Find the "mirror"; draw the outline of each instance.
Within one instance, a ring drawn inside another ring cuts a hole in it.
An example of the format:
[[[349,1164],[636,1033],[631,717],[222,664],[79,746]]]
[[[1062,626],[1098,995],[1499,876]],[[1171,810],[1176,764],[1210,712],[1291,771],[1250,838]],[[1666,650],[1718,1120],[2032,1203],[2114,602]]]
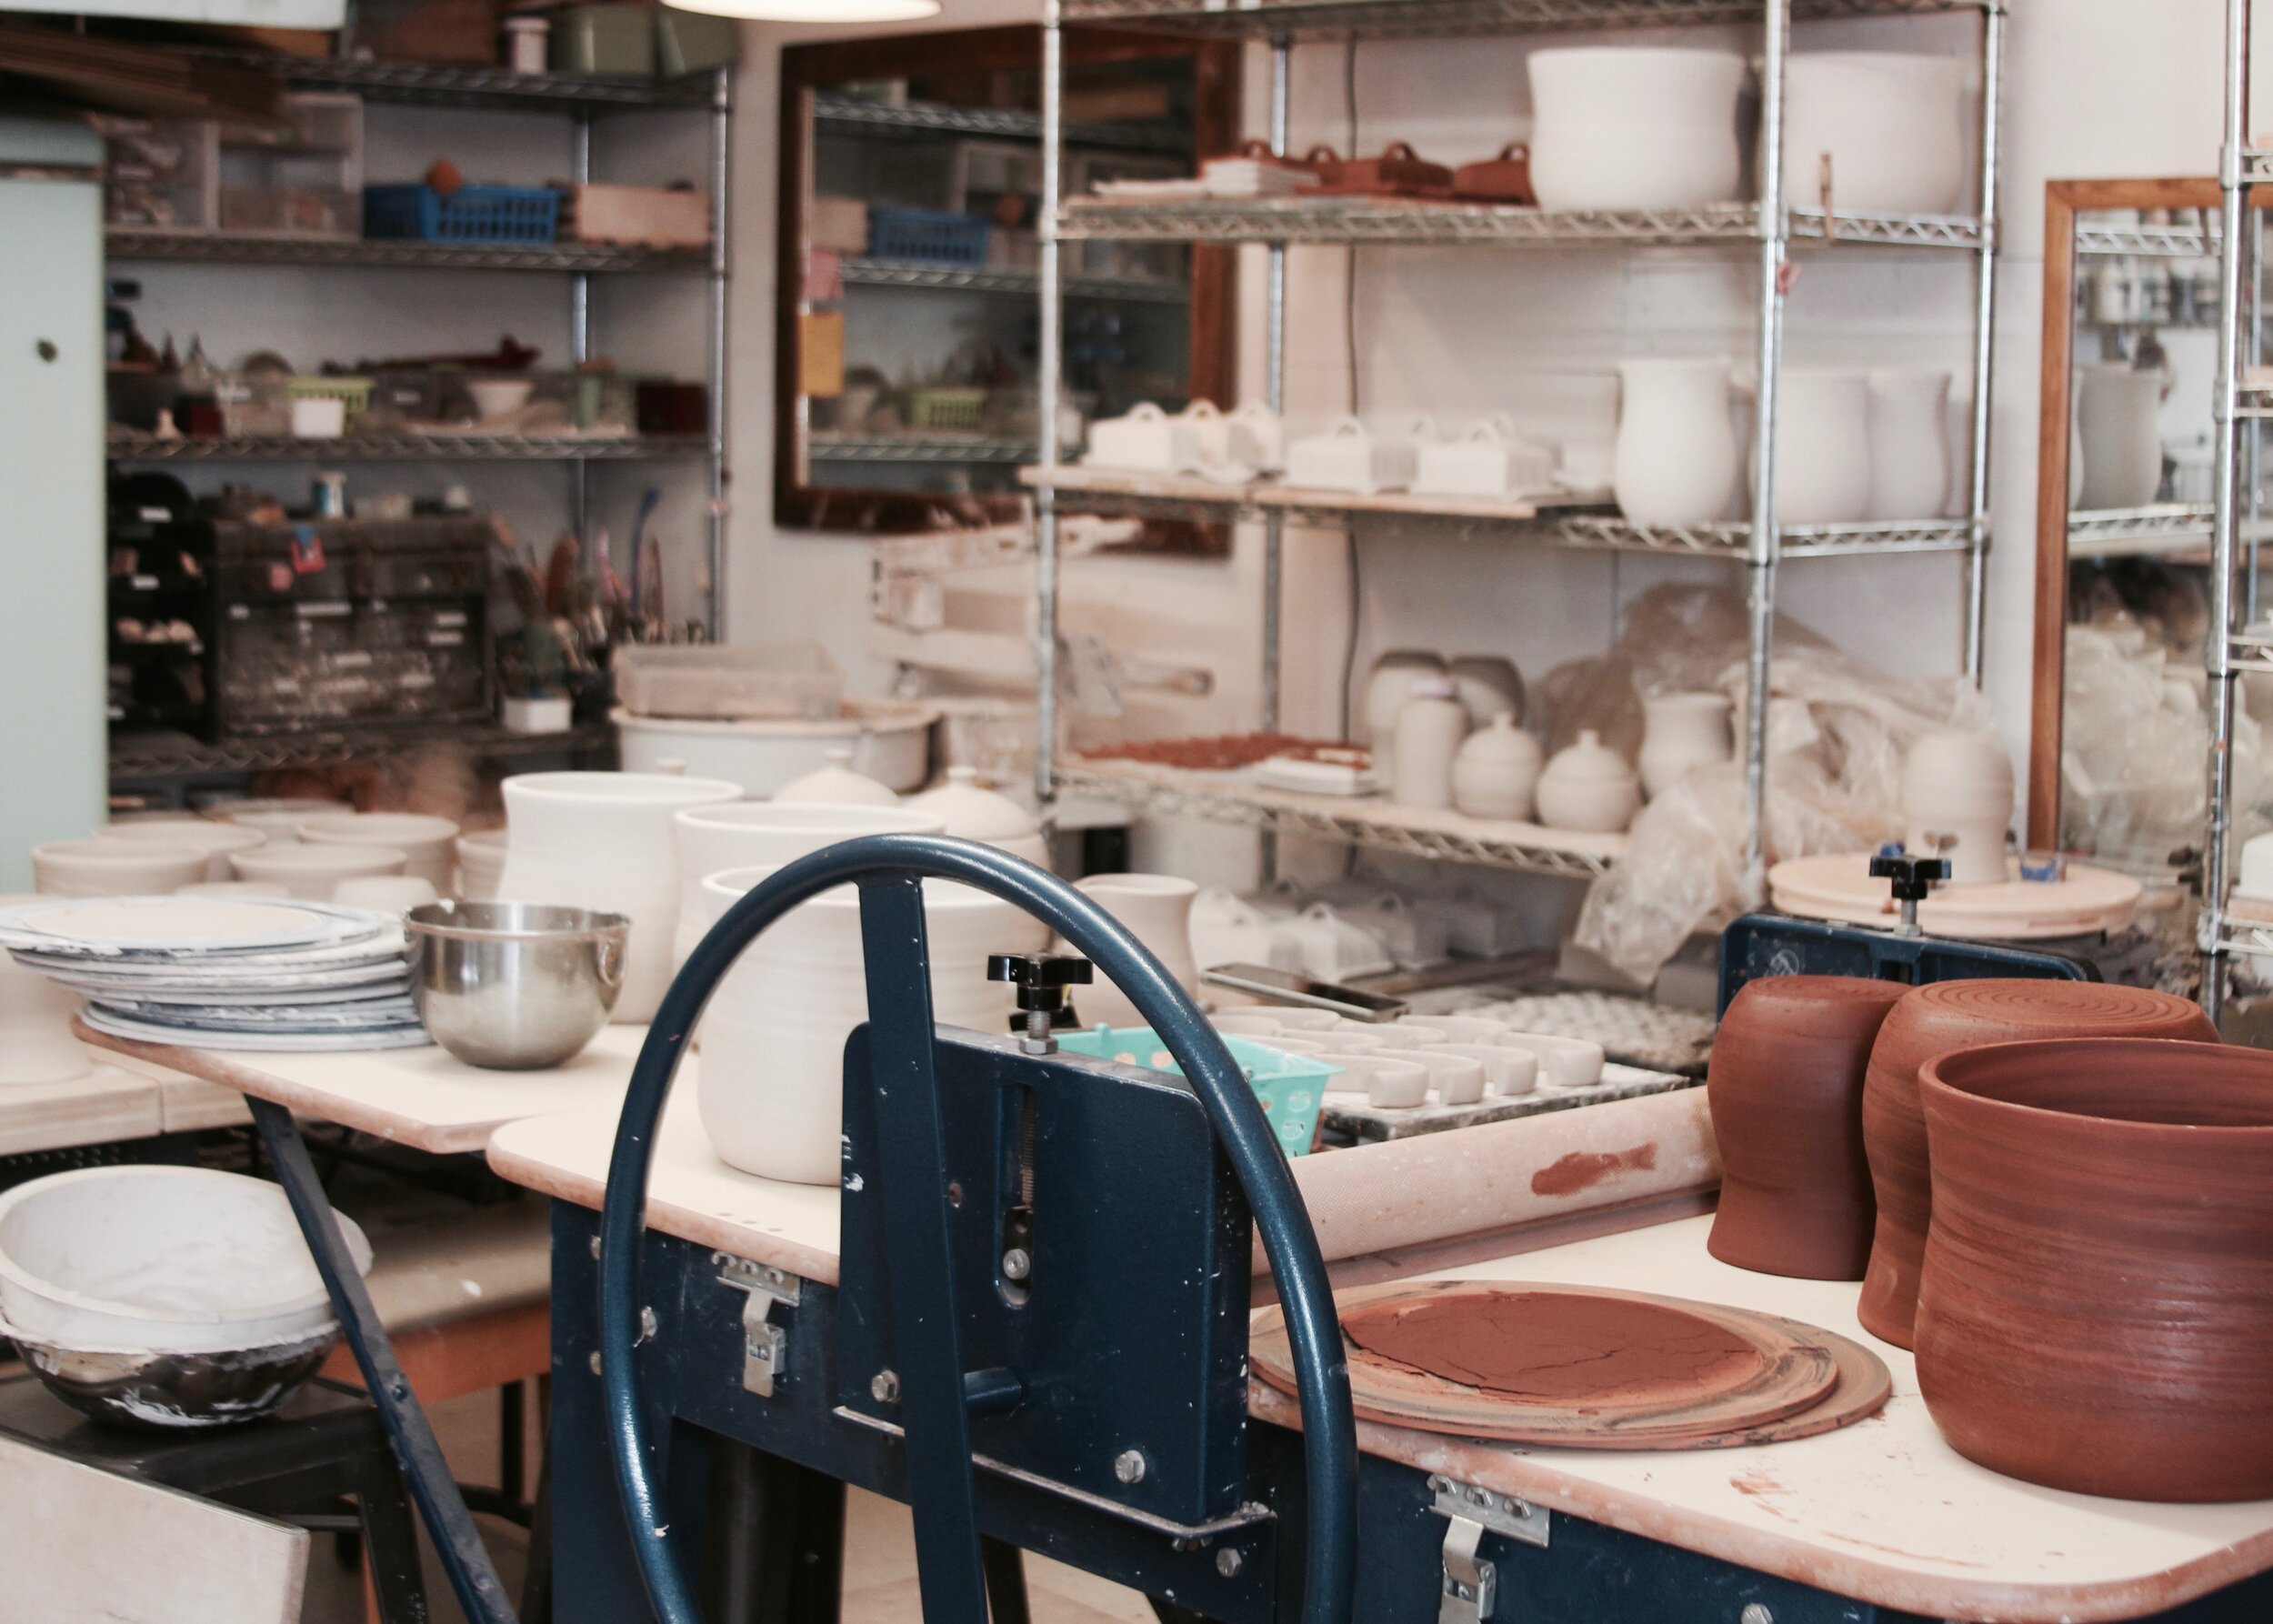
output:
[[[1003,27],[836,42],[784,50],[776,408],[776,519],[786,527],[897,533],[1005,521],[1023,511],[1017,473],[1037,452],[1038,256],[1035,226],[1041,182],[1040,30]],[[1231,253],[1173,244],[1079,242],[1063,251],[1066,399],[1058,431],[1071,441],[1084,418],[1121,413],[1147,399],[1175,411],[1196,396],[1231,406]],[[1067,33],[1063,187],[1076,194],[1101,178],[1136,180],[1189,175],[1200,157],[1237,145],[1237,47],[1092,30]],[[1209,534],[1184,526],[1157,542],[1189,551]]]
[[[2218,325],[2218,185],[2210,178],[2056,181],[2047,185],[2034,667],[2028,847],[2088,856],[2096,863],[2152,877],[2186,866],[2201,838],[2208,731],[2202,707],[2214,472],[2212,423]],[[2243,589],[2248,618],[2257,618],[2255,568]],[[2257,697],[2273,718],[2273,693]]]

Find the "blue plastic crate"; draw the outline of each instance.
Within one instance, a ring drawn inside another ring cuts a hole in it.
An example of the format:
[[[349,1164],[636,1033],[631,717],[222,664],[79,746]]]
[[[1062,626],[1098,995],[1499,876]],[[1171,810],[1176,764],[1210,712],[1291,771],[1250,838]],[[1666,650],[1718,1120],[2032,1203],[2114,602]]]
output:
[[[1341,1068],[1308,1057],[1290,1054],[1257,1040],[1223,1033],[1222,1039],[1255,1092],[1286,1155],[1307,1156],[1315,1137],[1327,1080]],[[1087,1030],[1060,1034],[1059,1042],[1063,1050],[1181,1076],[1181,1069],[1151,1028],[1116,1028],[1100,1025]]]
[[[989,224],[986,220],[954,212],[903,207],[871,207],[868,216],[868,255],[870,258],[983,268],[986,263]]]
[[[466,185],[446,196],[424,183],[365,186],[365,234],[367,238],[509,246],[551,245],[556,240],[561,197],[552,188]]]

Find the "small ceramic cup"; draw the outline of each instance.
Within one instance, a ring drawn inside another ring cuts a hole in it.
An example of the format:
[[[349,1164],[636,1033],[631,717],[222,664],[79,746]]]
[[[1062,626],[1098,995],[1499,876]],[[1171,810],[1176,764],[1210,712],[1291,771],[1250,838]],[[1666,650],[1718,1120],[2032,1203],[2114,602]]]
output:
[[[1484,1068],[1485,1091],[1493,1096],[1519,1096],[1532,1092],[1537,1085],[1537,1058],[1526,1050],[1484,1044],[1448,1044],[1431,1047],[1427,1052],[1456,1055],[1477,1061]]]
[[[1453,1040],[1450,1034],[1432,1021],[1401,1020],[1381,1029],[1392,1039],[1392,1047],[1416,1048]]]
[[[1377,1052],[1329,1056],[1326,1058],[1344,1069],[1337,1082],[1341,1089],[1364,1092],[1371,1107],[1386,1109],[1413,1108],[1426,1103],[1432,1078],[1429,1068],[1417,1060],[1397,1058]]]
[[[1481,1045],[1493,1043],[1509,1029],[1507,1023],[1477,1017],[1431,1014],[1424,1018],[1422,1023],[1439,1031],[1444,1042],[1454,1044]]]
[[[1482,1098],[1485,1089],[1486,1073],[1481,1062],[1439,1048],[1381,1051],[1382,1058],[1411,1061],[1426,1068],[1438,1103],[1447,1106],[1472,1104]]]
[[[1270,1008],[1269,1016],[1283,1030],[1310,1033],[1322,1033],[1334,1029],[1344,1018],[1331,1010],[1293,1006],[1277,1006]]]
[[[1285,1029],[1273,1016],[1253,1011],[1240,1010],[1223,1012],[1211,1018],[1211,1024],[1221,1033],[1265,1039]]]
[[[1590,1041],[1549,1035],[1509,1033],[1498,1039],[1499,1046],[1528,1050],[1537,1057],[1538,1081],[1551,1088],[1567,1088],[1587,1087],[1599,1081],[1605,1058],[1602,1046]]]

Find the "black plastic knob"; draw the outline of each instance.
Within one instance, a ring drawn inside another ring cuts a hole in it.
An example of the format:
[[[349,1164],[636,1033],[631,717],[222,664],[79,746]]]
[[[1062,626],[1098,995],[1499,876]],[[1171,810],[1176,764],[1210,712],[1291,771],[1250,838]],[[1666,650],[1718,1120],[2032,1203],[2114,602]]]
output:
[[[1896,901],[1915,902],[1927,898],[1933,883],[1948,878],[1951,866],[1946,858],[1903,854],[1872,856],[1868,870],[1872,877],[1888,878],[1892,896]]]
[[[1057,1011],[1065,1003],[1066,987],[1091,984],[1095,968],[1086,958],[1036,953],[1024,955],[991,954],[986,964],[988,980],[1009,983],[1016,988],[1017,1007],[1022,1010]]]

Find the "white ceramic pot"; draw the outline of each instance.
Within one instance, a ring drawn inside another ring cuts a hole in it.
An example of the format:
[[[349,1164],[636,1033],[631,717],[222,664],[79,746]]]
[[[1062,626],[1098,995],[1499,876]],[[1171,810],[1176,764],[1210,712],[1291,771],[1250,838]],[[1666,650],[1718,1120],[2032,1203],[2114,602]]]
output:
[[[1637,763],[1645,797],[1654,798],[1697,767],[1729,761],[1734,750],[1728,698],[1716,692],[1700,691],[1659,695],[1644,699],[1645,736]]]
[[[265,835],[270,847],[289,845],[299,841],[299,826],[312,817],[354,810],[346,802],[309,797],[271,797],[220,801],[204,807],[203,815],[208,818],[258,829]]]
[[[2000,737],[1988,732],[1949,730],[1925,735],[1914,743],[1903,762],[1902,801],[1908,850],[1920,856],[1940,855],[1950,862],[1952,885],[1997,884],[2008,878],[2005,841],[2015,807],[2015,778],[2010,756]]]
[[[1430,1085],[1438,1104],[1447,1106],[1473,1104],[1484,1096],[1487,1074],[1481,1063],[1442,1047],[1425,1049],[1376,1051],[1378,1058],[1385,1060],[1402,1060],[1423,1066],[1428,1071]]]
[[[205,850],[193,847],[101,837],[50,842],[32,847],[30,854],[36,891],[43,897],[103,897],[161,895],[205,878],[210,859]]]
[[[456,861],[455,845],[461,827],[448,818],[408,812],[330,813],[308,819],[300,826],[300,837],[306,843],[383,846],[401,850],[406,858],[406,874],[427,881],[438,895],[450,890]]]
[[[1400,806],[1424,808],[1444,808],[1452,806],[1453,766],[1470,725],[1469,713],[1457,697],[1457,689],[1450,677],[1425,678],[1415,684],[1397,719],[1390,756],[1390,794]]]
[[[865,836],[896,833],[933,834],[945,832],[942,819],[916,808],[896,804],[890,806],[767,802],[738,802],[687,807],[673,815],[673,833],[680,880],[680,900],[674,945],[673,966],[683,964],[710,923],[703,900],[702,881],[709,875],[734,868],[777,867],[841,841]]]
[[[1497,1040],[1501,1046],[1527,1050],[1537,1058],[1537,1081],[1556,1088],[1588,1087],[1599,1081],[1606,1057],[1600,1043],[1551,1035],[1510,1033]]]
[[[1088,876],[1076,882],[1076,887],[1128,929],[1187,994],[1198,995],[1199,977],[1190,927],[1193,907],[1199,888],[1194,882],[1168,875],[1127,873]],[[1074,1000],[1086,1024],[1103,1021],[1117,1027],[1147,1024],[1135,1004],[1118,987],[1101,975],[1091,986],[1077,990]]]
[[[1527,61],[1534,115],[1529,168],[1534,191],[1542,208],[1559,210],[1649,210],[1682,208],[1737,200],[1742,177],[1736,108],[1747,70],[1742,56],[1727,52],[1613,45],[1534,50]]]
[[[2090,511],[2137,507],[2153,503],[2161,485],[2163,453],[2158,419],[2163,378],[2160,371],[2139,371],[2123,363],[2085,366],[2078,373],[2076,416],[2082,453],[2083,478],[2078,506]]]
[[[360,877],[399,876],[406,871],[406,857],[399,848],[357,844],[297,842],[281,847],[271,845],[233,855],[231,860],[238,878],[283,885],[295,899],[329,902],[342,881]]]
[[[1540,777],[1536,793],[1539,820],[1547,827],[1585,832],[1617,832],[1626,829],[1642,803],[1638,776],[1618,753],[1603,745],[1594,730],[1583,730],[1577,742],[1550,758]]]
[[[1637,525],[1676,526],[1707,523],[1724,516],[1737,489],[1741,453],[1731,411],[1731,367],[1725,359],[1630,359],[1620,364],[1620,411],[1615,458],[1614,492],[1622,513]]]
[[[1882,521],[1912,521],[1939,517],[1948,505],[1951,462],[1948,429],[1951,375],[1944,369],[1875,369],[1870,375],[1870,479],[1869,517]]]
[[[1034,815],[1016,801],[985,787],[975,767],[949,767],[946,783],[911,797],[906,805],[941,820],[945,835],[990,844],[1045,868],[1050,865],[1048,845]]]
[[[854,749],[842,746],[825,751],[826,765],[783,786],[772,798],[776,802],[796,803],[801,802],[837,806],[870,805],[896,806],[900,798],[894,790],[878,780],[853,769]]]
[[[206,819],[121,822],[115,821],[95,831],[97,837],[132,841],[146,845],[193,848],[205,852],[207,860],[203,880],[217,882],[227,880],[231,875],[229,857],[232,853],[259,847],[267,838],[260,830],[238,825],[217,823]]]
[[[697,1096],[702,1120],[718,1156],[730,1165],[758,1177],[831,1186],[840,1177],[844,1049],[851,1031],[868,1018],[856,887],[845,887],[799,906],[754,941],[722,982],[705,1013]],[[929,880],[925,886],[925,915],[936,1020],[989,1033],[1004,1033],[1015,1004],[1009,987],[985,979],[988,954],[1039,951],[1048,943],[1048,929],[1011,905],[966,887]],[[704,880],[705,909],[710,923],[773,869],[737,867]]]
[[[2240,852],[2238,878],[2234,888],[2234,895],[2258,901],[2273,901],[2273,833],[2257,835],[2244,843]]]
[[[840,717],[818,720],[698,721],[636,717],[619,709],[615,715],[622,764],[627,772],[658,773],[666,761],[677,761],[686,773],[730,781],[749,797],[770,797],[796,778],[824,767],[831,748],[848,747],[854,751],[853,768],[900,793],[920,788],[929,769],[931,733],[940,715],[936,707],[912,701],[846,698]]]
[[[1447,667],[1474,727],[1484,727],[1498,716],[1508,715],[1520,725],[1525,714],[1525,688],[1516,665],[1503,657],[1469,655],[1457,657]]]
[[[1524,820],[1531,817],[1536,788],[1543,766],[1543,753],[1537,740],[1505,713],[1465,739],[1454,761],[1451,784],[1453,807],[1468,817],[1500,820]]]
[[[680,893],[672,819],[679,809],[736,800],[741,786],[726,780],[636,773],[556,772],[508,777],[502,786],[510,837],[498,893],[501,900],[571,906],[621,913],[630,920],[624,983],[611,1018],[618,1024],[644,1023],[651,1018],[671,976]]]
[[[1436,654],[1412,650],[1394,650],[1378,657],[1368,673],[1360,716],[1364,739],[1374,747],[1377,769],[1386,763],[1397,717],[1417,681],[1446,675],[1446,663]]]
[[[465,900],[492,900],[497,897],[497,887],[505,867],[507,846],[506,829],[498,828],[464,834],[454,844],[458,867],[455,895]]]
[[[1858,523],[1868,516],[1872,490],[1869,374],[1862,369],[1786,368],[1781,376],[1778,416],[1782,438],[1777,451],[1777,522],[1787,526]]]
[[[1497,1096],[1519,1096],[1535,1091],[1537,1068],[1537,1058],[1527,1051],[1489,1043],[1437,1045],[1430,1052],[1455,1055],[1477,1062],[1483,1068],[1484,1092]]]
[[[1795,207],[1817,208],[1824,194],[1826,164],[1833,208],[1843,214],[1952,214],[1963,208],[1967,185],[1966,133],[1970,119],[1968,64],[1958,57],[1876,52],[1799,52],[1787,58],[1785,94],[1785,185]]]

